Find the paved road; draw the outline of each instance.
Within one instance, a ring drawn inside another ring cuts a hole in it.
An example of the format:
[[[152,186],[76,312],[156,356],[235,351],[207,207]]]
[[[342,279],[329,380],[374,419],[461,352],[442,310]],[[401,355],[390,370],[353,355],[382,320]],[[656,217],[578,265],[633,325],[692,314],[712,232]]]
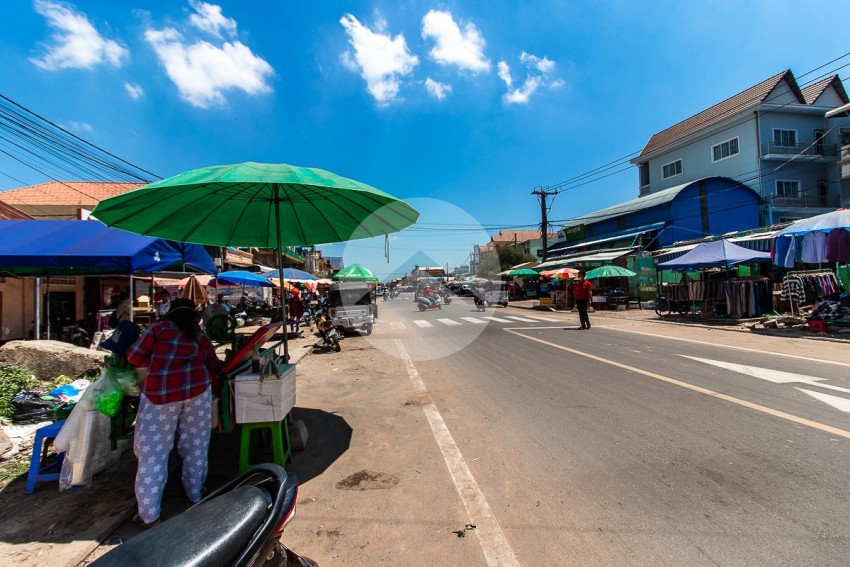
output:
[[[418,313],[406,296],[381,304],[381,336],[400,340],[414,386],[422,389],[433,402],[433,413],[426,413],[461,499],[477,524],[484,565],[515,562],[526,565],[651,564],[680,565],[846,565],[850,541],[850,385],[845,345],[835,345],[835,360],[812,359],[806,349],[765,338],[705,342],[663,338],[651,328],[621,329],[599,317],[591,331],[577,331],[575,316],[496,308],[478,314],[469,300],[457,300],[440,310]],[[687,339],[690,331],[682,330],[676,338]]]

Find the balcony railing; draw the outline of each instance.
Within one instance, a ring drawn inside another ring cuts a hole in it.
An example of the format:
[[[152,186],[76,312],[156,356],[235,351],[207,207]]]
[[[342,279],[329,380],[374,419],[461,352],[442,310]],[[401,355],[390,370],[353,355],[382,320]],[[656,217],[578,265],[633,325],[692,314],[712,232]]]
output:
[[[802,196],[794,197],[776,196],[772,198],[771,203],[774,208],[836,208],[840,206],[840,199],[838,195],[827,195],[825,196]]]
[[[771,142],[762,144],[762,156],[773,155],[789,156],[822,157],[838,157],[838,146],[834,144],[821,144],[809,142],[792,145],[782,145]]]

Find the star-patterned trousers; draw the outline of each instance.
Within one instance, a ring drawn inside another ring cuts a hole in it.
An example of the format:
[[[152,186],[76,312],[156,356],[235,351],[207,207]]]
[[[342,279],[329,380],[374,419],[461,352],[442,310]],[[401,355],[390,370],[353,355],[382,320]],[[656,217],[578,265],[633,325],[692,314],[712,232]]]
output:
[[[134,451],[139,462],[135,482],[135,491],[140,519],[147,523],[153,522],[160,517],[162,496],[167,480],[168,457],[173,447],[176,432],[178,451],[183,460],[182,481],[187,497],[193,502],[199,501],[208,470],[208,448],[211,431],[211,389],[207,389],[204,393],[184,401],[156,405],[142,393],[137,414],[134,437]]]

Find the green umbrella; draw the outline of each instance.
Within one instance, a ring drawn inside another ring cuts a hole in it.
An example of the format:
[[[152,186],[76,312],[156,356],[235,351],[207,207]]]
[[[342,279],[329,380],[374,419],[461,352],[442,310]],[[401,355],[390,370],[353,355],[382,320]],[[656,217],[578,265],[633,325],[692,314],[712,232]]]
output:
[[[335,281],[377,281],[378,279],[369,269],[359,264],[353,264],[343,268],[333,275],[331,279]]]
[[[534,270],[526,268],[514,270],[507,274],[512,277],[527,278],[536,278],[540,277],[540,273]]]
[[[630,270],[614,265],[607,265],[588,271],[585,275],[585,279],[593,279],[607,277],[629,277],[634,276],[637,274]]]
[[[178,241],[216,246],[252,246],[278,249],[280,281],[284,281],[279,253],[283,246],[331,243],[384,235],[401,230],[416,222],[420,214],[407,204],[371,186],[320,169],[249,162],[240,164],[207,167],[186,172],[102,201],[96,206],[92,215],[105,224],[136,233]],[[284,356],[288,358],[288,345],[284,342]]]

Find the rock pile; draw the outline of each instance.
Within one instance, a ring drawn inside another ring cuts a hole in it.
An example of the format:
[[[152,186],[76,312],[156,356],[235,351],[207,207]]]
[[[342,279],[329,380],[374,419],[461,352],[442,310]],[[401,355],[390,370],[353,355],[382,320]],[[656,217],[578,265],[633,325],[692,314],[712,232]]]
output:
[[[0,347],[0,364],[17,364],[31,371],[40,379],[49,379],[62,375],[77,377],[89,370],[100,367],[107,353],[74,346],[64,342],[48,340],[39,341],[11,341]]]

